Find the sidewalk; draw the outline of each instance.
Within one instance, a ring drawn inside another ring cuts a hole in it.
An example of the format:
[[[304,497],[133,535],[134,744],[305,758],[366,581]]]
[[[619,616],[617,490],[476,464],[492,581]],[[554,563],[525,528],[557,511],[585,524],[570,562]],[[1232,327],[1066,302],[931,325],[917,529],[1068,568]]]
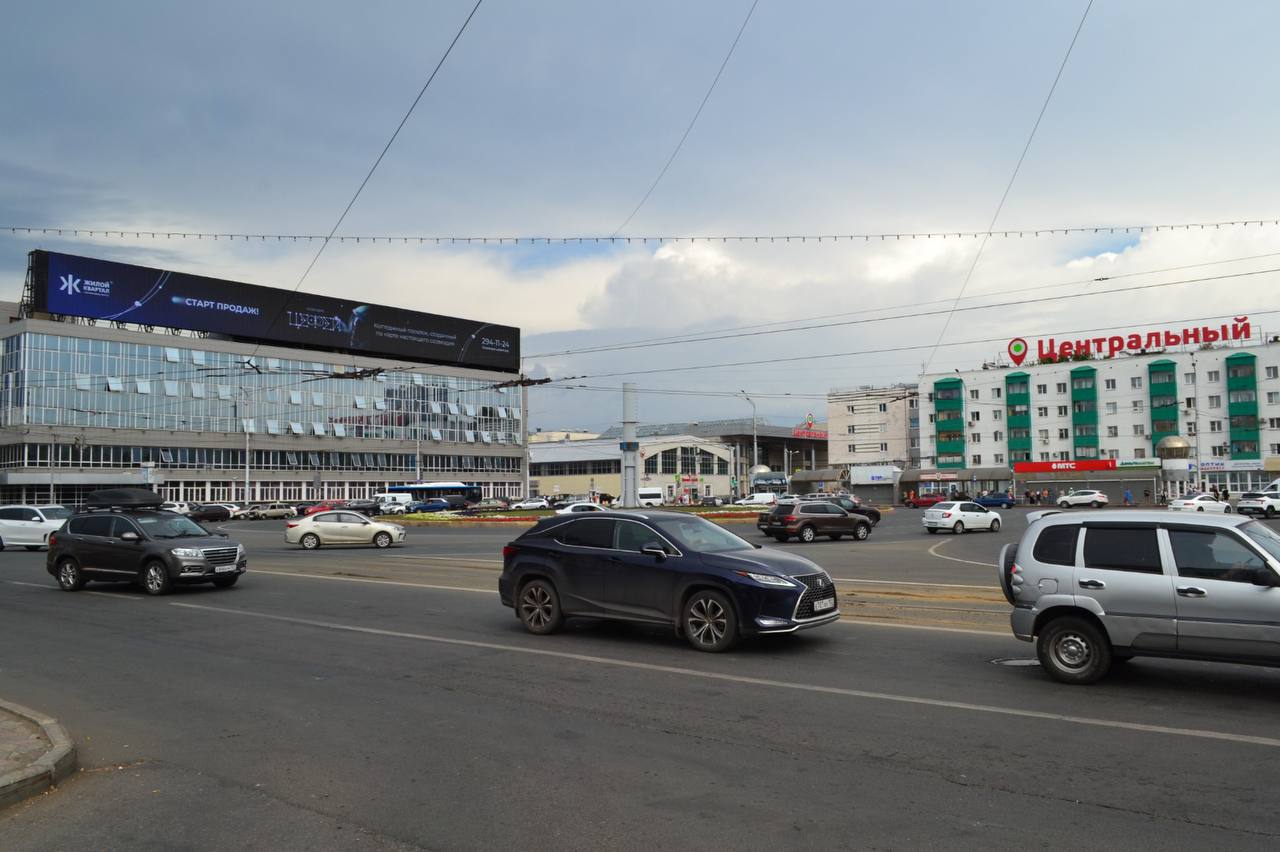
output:
[[[0,808],[16,803],[24,799],[44,792],[54,786],[74,770],[76,762],[76,748],[63,728],[52,718],[16,704],[0,700]]]

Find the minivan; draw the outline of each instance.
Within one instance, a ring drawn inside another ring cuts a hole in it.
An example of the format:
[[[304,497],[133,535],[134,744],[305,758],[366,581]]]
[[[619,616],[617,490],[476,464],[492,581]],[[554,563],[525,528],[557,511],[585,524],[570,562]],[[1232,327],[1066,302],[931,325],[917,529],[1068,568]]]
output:
[[[411,494],[402,492],[389,493],[382,493],[374,494],[372,499],[380,504],[396,503],[407,507],[410,503],[414,502]]]
[[[642,487],[638,489],[637,494],[640,507],[649,508],[658,507],[662,505],[664,501],[664,493],[662,488],[658,487]]]

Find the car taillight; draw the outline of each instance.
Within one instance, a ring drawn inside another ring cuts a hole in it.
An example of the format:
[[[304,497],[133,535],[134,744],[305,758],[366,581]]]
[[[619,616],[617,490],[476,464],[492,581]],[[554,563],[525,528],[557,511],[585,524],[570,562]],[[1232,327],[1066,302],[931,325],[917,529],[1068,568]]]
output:
[[[942,513],[942,518],[950,518],[952,513],[950,511],[946,511]]]
[[[518,548],[514,546],[510,545],[505,545],[502,550],[502,555],[504,559],[514,555],[518,552]]]
[[[56,532],[50,534],[47,539],[48,547],[52,548],[56,546],[57,538]]]
[[[297,527],[299,524],[295,522],[290,522],[286,521],[286,527],[291,529]]]
[[[797,521],[797,517],[793,515],[787,515],[781,519],[783,523],[793,523]]]

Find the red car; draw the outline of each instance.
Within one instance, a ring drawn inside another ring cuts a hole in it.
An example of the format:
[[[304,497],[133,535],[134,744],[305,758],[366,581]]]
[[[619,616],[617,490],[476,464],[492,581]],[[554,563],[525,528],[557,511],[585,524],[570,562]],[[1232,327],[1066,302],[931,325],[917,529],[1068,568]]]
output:
[[[952,499],[942,494],[920,494],[905,501],[905,505],[909,508],[915,508],[928,507]]]
[[[326,501],[308,507],[304,510],[303,515],[305,517],[319,512],[342,508],[344,505],[344,501]]]

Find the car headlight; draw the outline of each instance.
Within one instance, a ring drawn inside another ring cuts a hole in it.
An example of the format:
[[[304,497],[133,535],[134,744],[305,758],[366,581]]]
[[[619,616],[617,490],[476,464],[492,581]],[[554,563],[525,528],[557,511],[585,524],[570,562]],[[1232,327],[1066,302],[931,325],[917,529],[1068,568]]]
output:
[[[243,544],[237,544],[237,560],[244,558],[246,554]]]
[[[172,548],[170,552],[176,557],[181,558],[199,558],[203,555],[199,549],[191,548]]]
[[[749,578],[763,585],[782,587],[794,587],[796,584],[786,578],[770,574],[764,574],[748,572],[737,572],[742,576]]]

